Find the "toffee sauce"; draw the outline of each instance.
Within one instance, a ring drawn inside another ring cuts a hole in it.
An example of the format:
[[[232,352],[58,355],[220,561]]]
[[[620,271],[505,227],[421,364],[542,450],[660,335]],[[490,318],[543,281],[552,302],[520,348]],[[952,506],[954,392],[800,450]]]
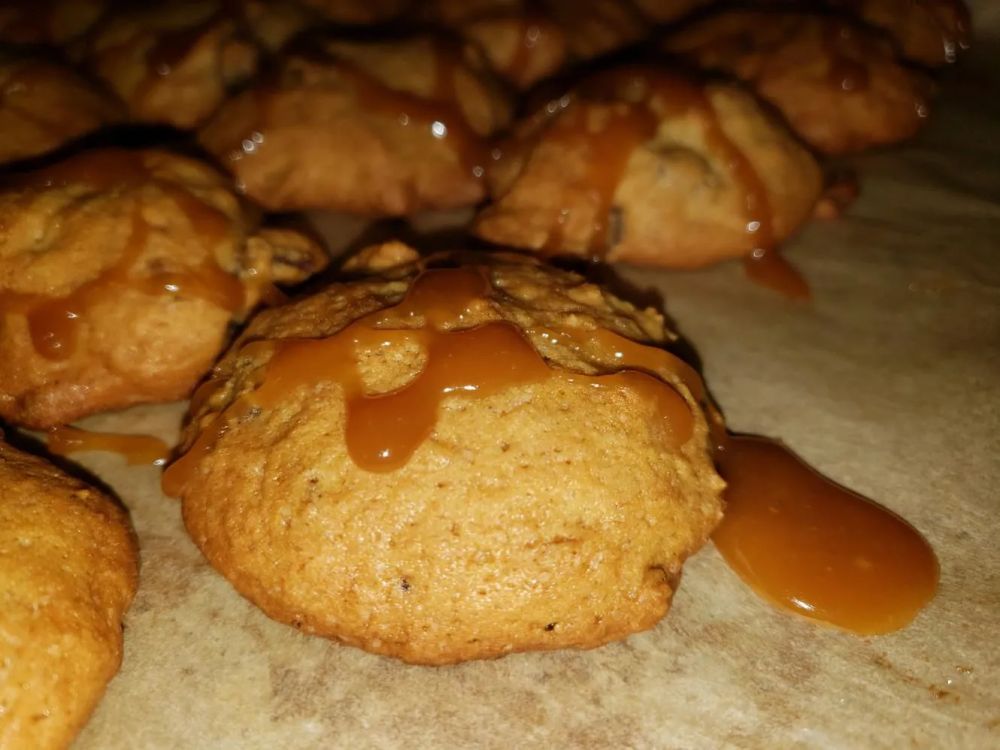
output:
[[[817,474],[777,441],[728,434],[693,368],[664,350],[636,342],[606,330],[533,330],[549,345],[579,350],[599,346],[621,368],[603,375],[586,376],[551,368],[516,327],[500,321],[456,331],[474,305],[482,303],[489,290],[481,271],[463,268],[424,271],[399,305],[367,315],[329,338],[248,343],[274,348],[257,389],[238,398],[202,430],[191,446],[163,473],[165,494],[181,496],[201,460],[233,424],[258,409],[274,409],[290,391],[325,380],[340,383],[347,402],[346,440],[351,459],[363,470],[385,472],[401,467],[432,432],[444,397],[477,398],[511,387],[558,377],[593,387],[626,390],[653,403],[661,418],[666,449],[676,450],[695,435],[695,418],[687,401],[662,378],[665,372],[684,385],[707,411],[718,467],[728,483],[726,516],[712,538],[725,560],[756,593],[781,608],[851,632],[866,635],[889,632],[905,626],[935,594],[939,570],[933,551],[919,533],[895,514]],[[366,393],[354,359],[359,348],[390,347],[418,341],[428,355],[423,369],[408,385],[386,394]],[[196,403],[205,404],[220,385],[210,380],[195,396]]]
[[[137,274],[150,234],[150,227],[142,215],[141,204],[132,209],[130,229],[118,260],[95,277],[64,296],[0,291],[0,314],[20,314],[26,316],[33,345],[37,353],[49,360],[65,360],[74,354],[79,327],[87,322],[87,312],[96,304],[113,298],[117,289],[135,289],[149,295],[191,296],[203,299],[231,313],[243,311],[246,296],[243,284],[238,277],[224,270],[212,259],[207,259],[196,268],[157,272],[144,276]],[[17,188],[37,190],[80,182],[98,191],[109,191],[152,182],[178,206],[206,247],[212,247],[224,240],[231,230],[229,219],[219,211],[199,200],[179,186],[155,178],[144,165],[141,153],[115,149],[84,153],[42,170],[16,177],[12,181]]]

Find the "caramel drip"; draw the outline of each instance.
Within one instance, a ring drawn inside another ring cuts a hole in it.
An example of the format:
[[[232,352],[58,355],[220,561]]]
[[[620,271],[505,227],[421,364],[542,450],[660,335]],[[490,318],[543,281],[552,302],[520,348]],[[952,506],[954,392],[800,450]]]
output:
[[[385,472],[400,468],[433,432],[444,398],[480,398],[516,385],[528,385],[556,378],[594,388],[624,390],[653,405],[660,417],[665,446],[674,451],[693,437],[694,416],[685,398],[660,378],[665,372],[682,381],[707,410],[719,467],[728,482],[726,516],[714,537],[717,547],[736,572],[763,597],[788,609],[860,634],[882,633],[904,626],[935,593],[938,571],[933,553],[920,535],[893,514],[817,475],[780,444],[765,439],[727,436],[721,416],[707,400],[699,375],[667,351],[636,342],[609,331],[535,329],[525,334],[508,322],[493,322],[473,328],[449,331],[447,326],[462,322],[475,305],[483,303],[488,289],[484,276],[472,269],[430,270],[418,277],[401,303],[361,318],[330,338],[249,343],[246,348],[267,346],[273,354],[256,389],[238,399],[202,430],[193,444],[162,476],[165,494],[182,495],[199,462],[232,425],[262,410],[277,408],[290,393],[325,381],[339,384],[346,403],[345,441],[350,458],[364,471]],[[367,394],[356,360],[358,350],[390,352],[393,347],[417,345],[427,354],[424,367],[407,385],[386,394]],[[542,339],[547,346],[566,347],[582,357],[597,350],[603,361],[615,363],[610,374],[590,376],[551,368],[532,346],[528,336]],[[208,403],[221,386],[218,377],[195,393],[196,412]],[[421,322],[420,327],[382,327]]]
[[[49,430],[47,436],[47,446],[49,451],[57,455],[67,456],[77,452],[92,451],[114,452],[122,455],[130,465],[150,465],[161,466],[165,464],[170,451],[166,443],[155,437],[147,435],[93,432],[70,426],[61,426]]]
[[[276,408],[292,391],[321,382],[336,382],[342,389],[346,405],[345,443],[352,460],[364,471],[389,472],[403,466],[434,429],[443,398],[481,398],[517,385],[527,385],[557,378],[595,388],[630,392],[653,405],[660,417],[665,444],[674,449],[691,439],[695,421],[686,399],[666,383],[621,361],[618,371],[593,377],[551,368],[519,329],[507,322],[492,322],[473,328],[449,330],[444,326],[459,324],[472,306],[484,302],[485,282],[481,274],[471,269],[436,269],[419,276],[400,305],[362,317],[335,335],[324,339],[278,341],[258,389],[242,397],[203,430],[189,450],[164,472],[163,485],[166,495],[180,495],[200,460],[227,430],[229,425],[255,410]],[[413,380],[400,389],[384,394],[367,394],[356,360],[358,350],[387,352],[394,347],[418,345],[426,354],[426,364]],[[378,326],[417,319],[425,321],[420,328],[383,328]],[[211,390],[195,394],[200,404],[211,398]]]
[[[762,597],[784,609],[863,635],[886,633],[904,627],[935,594],[939,570],[933,551],[921,535],[900,518],[880,506],[822,477],[779,443],[756,437],[731,437],[718,456],[721,472],[728,482],[726,515],[713,536],[717,548],[737,574]]]
[[[175,295],[201,298],[231,313],[241,311],[246,303],[242,282],[209,258],[196,268],[177,271],[163,271],[147,276],[134,275],[148,242],[150,229],[139,204],[133,209],[130,231],[119,259],[96,277],[62,297],[0,291],[0,313],[25,314],[34,348],[42,356],[51,360],[64,360],[73,354],[80,324],[86,320],[86,313],[94,305],[112,297],[116,288],[132,288],[151,295]],[[222,242],[230,231],[229,221],[221,212],[199,200],[178,186],[153,179],[136,152],[110,150],[97,152],[88,152],[45,169],[12,178],[15,187],[38,190],[79,183],[104,192],[152,181],[173,200],[189,221],[193,231],[207,247],[213,247]]]
[[[744,262],[745,271],[751,280],[793,299],[807,299],[811,296],[808,284],[798,271],[781,256],[776,247],[773,212],[766,184],[744,151],[735,144],[724,131],[717,111],[703,90],[694,88],[694,94],[687,94],[688,108],[698,108],[705,124],[703,133],[707,150],[720,154],[731,177],[743,195],[745,230],[755,246]]]
[[[636,149],[655,135],[658,122],[650,110],[625,104],[605,106],[598,112],[589,102],[580,102],[577,107],[567,110],[549,129],[547,137],[550,142],[563,144],[568,151],[582,153],[584,170],[579,182],[586,190],[592,206],[593,222],[591,226],[588,254],[600,259],[618,241],[611,236],[614,196],[626,170],[630,158]],[[555,216],[544,250],[555,251],[562,249],[564,229],[570,217],[564,210]],[[595,115],[604,121],[595,129]]]
[[[811,290],[807,282],[797,269],[788,262],[778,251],[772,248],[760,248],[755,250],[744,259],[744,269],[747,276],[758,285],[774,290],[791,299],[807,300],[811,298]]]
[[[562,106],[549,105],[537,115],[533,130],[543,130],[546,117],[551,118],[543,137],[585,154],[586,170],[579,182],[590,190],[596,216],[588,250],[593,257],[603,257],[616,242],[611,235],[614,195],[623,178],[631,153],[655,135],[661,116],[697,112],[702,123],[706,150],[719,154],[730,177],[742,194],[746,232],[754,244],[753,263],[767,257],[767,265],[752,268],[751,278],[770,281],[768,285],[791,296],[801,296],[806,282],[776,256],[772,209],[766,185],[748,157],[725,133],[716,110],[702,87],[679,77],[642,68],[625,67],[593,77],[573,95],[575,101]],[[566,208],[553,217],[548,237],[542,249],[553,253],[564,249],[564,231],[570,217]],[[602,105],[605,126],[594,128],[594,104]],[[518,149],[508,149],[511,153],[521,155]],[[776,272],[780,265],[784,274]]]

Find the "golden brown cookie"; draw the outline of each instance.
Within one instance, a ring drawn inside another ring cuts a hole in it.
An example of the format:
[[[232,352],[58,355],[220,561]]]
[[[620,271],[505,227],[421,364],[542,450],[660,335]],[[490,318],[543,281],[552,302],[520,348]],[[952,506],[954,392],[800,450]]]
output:
[[[101,16],[109,5],[109,0],[4,0],[0,5],[0,42],[18,44],[63,44],[84,34]]]
[[[0,417],[35,428],[58,425],[98,411],[144,402],[184,398],[226,343],[229,326],[255,306],[272,281],[299,280],[325,262],[318,247],[294,232],[260,231],[217,172],[198,161],[161,151],[89,151],[49,167],[10,178],[0,192],[0,352]]]
[[[540,7],[515,0],[480,0],[476,2],[466,2],[462,0],[437,0],[419,6],[421,20],[444,25],[452,29],[467,40],[479,46],[497,74],[518,90],[526,89],[535,83],[560,71],[567,62],[569,53],[566,35],[560,25]]]
[[[361,41],[320,38],[289,52],[274,81],[264,82],[230,99],[200,133],[200,141],[234,176],[239,188],[270,210],[324,209],[370,215],[402,215],[425,209],[452,208],[475,204],[484,197],[483,171],[490,152],[486,138],[509,121],[510,104],[474,48],[431,36]]]
[[[574,255],[673,267],[692,267],[747,254],[756,248],[768,248],[788,237],[808,219],[822,189],[820,169],[809,153],[747,92],[732,84],[701,84],[650,66],[616,68],[594,76],[560,99],[549,102],[517,128],[513,137],[500,148],[489,174],[493,201],[478,215],[473,231],[477,236],[495,243],[525,248],[549,255]]]
[[[588,60],[642,40],[656,24],[675,21],[703,4],[706,0],[639,0],[633,3],[604,0],[545,0],[536,3],[526,0],[437,0],[417,5],[421,20],[444,24],[480,46],[499,75],[522,90],[558,72],[572,61]]]
[[[223,0],[196,3],[155,3],[114,12],[101,21],[78,51],[84,65],[105,82],[126,102],[130,116],[137,121],[169,124],[182,128],[195,128],[216,110],[230,89],[244,82],[256,72],[259,52],[252,34],[237,7]]]
[[[0,442],[0,673],[0,746],[6,750],[44,750],[68,747],[100,699],[107,684],[118,671],[122,657],[122,618],[136,591],[138,575],[138,552],[126,513],[109,498],[43,461]]]
[[[122,119],[124,113],[120,102],[104,90],[78,75],[68,66],[34,56],[9,56],[0,54],[0,129],[0,163],[33,157],[55,149],[76,138]]]
[[[697,375],[660,347],[669,336],[658,313],[639,310],[580,278],[521,256],[493,254],[457,259],[459,266],[426,270],[415,262],[322,290],[314,296],[257,315],[194,399],[183,457],[164,474],[165,490],[182,498],[185,525],[210,562],[268,615],[307,631],[414,663],[441,664],[528,650],[593,647],[655,625],[668,609],[683,560],[702,545],[721,516],[721,487],[708,453],[706,423],[689,387],[698,393]],[[353,269],[415,257],[397,242],[367,251]]]
[[[970,47],[972,32],[971,17],[968,8],[962,0],[834,0],[834,5],[854,13],[867,22],[888,32],[896,41],[903,55],[908,59],[930,66],[937,66],[955,61],[959,52]]]
[[[827,154],[840,154],[902,141],[914,135],[925,121],[929,110],[930,81],[922,74],[903,65],[896,56],[891,42],[872,30],[832,16],[803,12],[721,11],[669,35],[662,45],[666,51],[685,57],[701,67],[730,74],[748,83],[759,95],[780,110],[795,131],[814,148]]]

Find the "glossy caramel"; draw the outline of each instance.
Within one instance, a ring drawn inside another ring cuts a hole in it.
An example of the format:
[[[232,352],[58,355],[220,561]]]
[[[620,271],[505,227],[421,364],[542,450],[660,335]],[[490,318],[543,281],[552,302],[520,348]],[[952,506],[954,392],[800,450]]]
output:
[[[399,469],[432,433],[444,398],[476,398],[553,378],[627,392],[653,405],[660,417],[665,448],[675,450],[692,438],[695,418],[687,401],[661,378],[666,372],[684,384],[706,411],[720,469],[727,482],[727,513],[713,540],[731,567],[760,595],[784,608],[859,634],[883,633],[905,626],[935,593],[938,570],[934,554],[920,535],[894,514],[816,474],[779,443],[759,438],[727,436],[722,418],[709,402],[698,373],[666,350],[636,342],[606,329],[532,329],[525,332],[501,320],[474,327],[462,327],[476,306],[487,304],[491,289],[482,271],[466,268],[425,270],[399,304],[369,314],[329,338],[247,343],[272,354],[257,389],[239,398],[203,429],[191,447],[162,476],[165,494],[180,496],[198,463],[234,423],[260,410],[277,409],[290,392],[325,381],[339,384],[346,403],[345,441],[352,460],[362,469],[381,472]],[[367,393],[356,363],[357,352],[417,345],[425,352],[425,366],[408,384],[390,393]],[[581,357],[610,363],[607,374],[589,376],[550,367],[529,341],[548,347],[565,348]],[[222,386],[212,379],[195,394],[196,413]]]
[[[873,502],[839,486],[814,471],[781,444],[764,438],[737,436],[727,438],[716,458],[727,484],[725,517],[713,536],[715,544],[734,571],[761,596],[784,609],[858,634],[871,635],[889,632],[905,626],[934,595],[938,579],[938,564],[933,552],[923,537],[902,519]]]
[[[165,464],[170,451],[166,443],[155,437],[147,435],[94,432],[70,426],[59,426],[48,431],[46,437],[48,450],[55,454],[66,456],[79,452],[92,451],[112,452],[123,456],[129,465],[152,465],[161,466]]]
[[[791,299],[807,300],[811,298],[811,289],[802,275],[775,248],[758,248],[744,258],[744,269],[748,277],[759,285],[774,290]]]
[[[239,278],[225,271],[213,260],[207,259],[197,267],[140,274],[141,260],[149,241],[150,228],[137,201],[132,211],[130,229],[118,261],[64,297],[0,291],[0,313],[25,315],[35,351],[47,359],[64,360],[73,354],[79,327],[86,322],[88,311],[97,303],[111,299],[121,289],[134,289],[150,295],[177,295],[203,299],[231,313],[241,312],[245,304],[245,290]],[[9,184],[18,189],[42,191],[49,188],[80,184],[95,190],[108,192],[152,184],[169,197],[182,212],[203,245],[212,248],[224,241],[231,230],[231,223],[226,216],[177,185],[157,178],[146,167],[141,152],[108,149],[84,153],[46,168],[11,178]]]
[[[612,359],[616,364],[606,375],[584,375],[550,367],[518,328],[501,320],[476,327],[453,329],[476,304],[487,304],[488,284],[480,271],[468,268],[428,270],[416,279],[401,304],[365,316],[329,338],[277,341],[259,387],[239,399],[203,430],[189,450],[164,472],[163,485],[166,494],[179,496],[203,454],[210,450],[233,422],[255,409],[274,409],[294,390],[326,381],[339,384],[346,403],[345,442],[354,464],[367,471],[391,471],[402,467],[433,431],[443,398],[480,398],[517,386],[559,378],[593,388],[630,393],[653,406],[659,416],[665,446],[674,449],[690,440],[695,422],[688,401],[662,379],[630,367],[628,358]],[[406,386],[385,394],[367,393],[356,363],[357,351],[383,350],[417,344],[426,355],[424,367]],[[654,370],[670,364],[672,356],[662,351],[662,358],[644,360],[636,365]],[[578,332],[556,334],[579,345],[587,343]],[[212,396],[208,391],[196,395],[201,404]]]

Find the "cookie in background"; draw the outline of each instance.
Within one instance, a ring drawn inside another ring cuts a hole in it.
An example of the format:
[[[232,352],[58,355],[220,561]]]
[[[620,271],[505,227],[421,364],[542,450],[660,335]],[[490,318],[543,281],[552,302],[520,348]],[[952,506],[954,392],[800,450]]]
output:
[[[92,413],[147,402],[185,398],[226,344],[231,324],[244,318],[272,288],[270,284],[299,281],[326,263],[326,256],[313,241],[293,231],[261,229],[257,215],[235,198],[224,176],[200,161],[158,150],[128,151],[111,149],[84,152],[49,166],[5,177],[0,194],[0,347],[6,355],[0,361],[0,416],[14,423],[41,428],[63,424]]]
[[[781,11],[721,10],[670,33],[661,43],[662,49],[706,70],[732,75],[748,84],[758,95],[778,109],[801,138],[820,153],[838,155],[901,142],[913,137],[928,119],[932,86],[929,77],[900,60],[890,39],[868,27],[832,15]]]
[[[477,204],[485,195],[484,169],[490,152],[489,137],[509,122],[512,104],[477,48],[445,36],[375,37],[363,40],[320,34],[298,40],[287,49],[275,75],[228,100],[199,133],[199,141],[233,175],[239,190],[267,209],[277,211],[320,209],[373,216],[399,216],[422,210],[455,208]]]
[[[33,54],[0,53],[0,88],[3,92],[0,102],[0,164],[34,157],[59,148],[77,138],[124,119],[124,108],[118,99],[95,83],[81,76],[67,65]]]
[[[515,127],[513,136],[499,146],[489,172],[492,201],[477,216],[473,229],[477,236],[495,243],[533,250],[545,255],[574,256],[679,268],[695,267],[748,254],[756,248],[770,248],[792,235],[810,216],[823,184],[819,166],[788,130],[742,87],[724,83],[704,83],[681,76],[658,65],[616,67],[593,75],[559,99],[553,99]]]

